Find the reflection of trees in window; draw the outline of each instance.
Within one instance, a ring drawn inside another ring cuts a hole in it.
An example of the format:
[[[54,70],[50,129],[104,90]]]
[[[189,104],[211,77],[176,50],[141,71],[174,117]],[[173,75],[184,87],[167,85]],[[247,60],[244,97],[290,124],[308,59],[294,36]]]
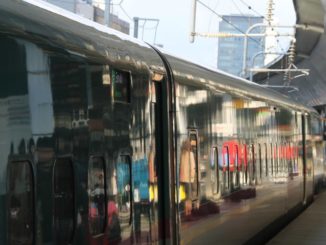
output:
[[[62,158],[56,160],[54,167],[54,184],[54,220],[56,240],[57,244],[67,244],[72,241],[75,223],[74,222],[74,204],[75,200],[74,191],[74,177],[73,166],[71,160],[67,158]]]
[[[23,245],[32,244],[34,239],[34,188],[33,173],[32,168],[30,163],[26,161],[22,162],[11,162],[9,166],[8,172],[9,178],[8,177],[9,185],[9,213],[8,211],[9,244],[19,244]]]
[[[105,166],[103,158],[97,157],[92,157],[89,164],[88,179],[88,184],[89,206],[89,227],[91,235],[96,235],[104,232],[106,212],[105,203],[106,196],[105,195]]]

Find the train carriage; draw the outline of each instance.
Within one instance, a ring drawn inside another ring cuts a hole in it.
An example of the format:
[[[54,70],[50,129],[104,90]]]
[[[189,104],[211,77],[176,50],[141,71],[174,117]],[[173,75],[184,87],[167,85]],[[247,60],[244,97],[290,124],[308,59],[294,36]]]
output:
[[[314,190],[323,184],[325,168],[321,122],[315,111],[274,92],[244,80],[175,57],[161,50],[42,2],[29,0],[25,1],[1,1],[0,9],[0,208],[0,244],[143,244],[147,243],[184,244],[210,243],[237,244],[248,242],[261,242],[272,233],[274,228],[282,224],[312,201]]]

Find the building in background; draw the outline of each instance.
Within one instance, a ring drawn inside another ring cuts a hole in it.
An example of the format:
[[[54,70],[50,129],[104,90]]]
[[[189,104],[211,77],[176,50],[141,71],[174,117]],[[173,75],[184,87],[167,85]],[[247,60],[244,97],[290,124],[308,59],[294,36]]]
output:
[[[229,37],[225,38],[219,38],[218,45],[218,60],[217,65],[219,69],[237,76],[241,76],[242,72],[243,63],[244,41],[244,37]],[[259,23],[263,23],[263,17],[236,15],[226,15],[222,17],[233,24],[231,25],[224,21],[220,21],[219,26],[219,33],[230,33],[241,34],[240,30],[244,33],[246,33],[247,29],[253,25]],[[254,67],[262,67],[264,64],[264,55],[256,55],[260,52],[264,52],[265,48],[265,37],[252,37],[248,39],[247,60],[247,69],[252,67],[253,59],[254,57]],[[262,33],[263,28],[257,27],[250,33]],[[233,27],[236,26],[239,30]]]
[[[130,33],[130,24],[127,22],[119,18],[118,16],[111,13],[110,15],[109,22],[109,26],[112,28],[121,32],[129,35]],[[105,20],[104,15],[104,10],[99,7],[95,7],[94,5],[94,21],[104,25]]]
[[[94,6],[92,0],[45,0],[48,2],[52,4],[72,12],[84,17],[90,20],[92,20],[101,24],[104,24],[104,10],[98,6]],[[130,24],[127,22],[121,19],[117,16],[113,14],[110,14],[109,25],[112,28],[119,31],[129,35],[130,31]],[[104,7],[103,3],[101,7]]]

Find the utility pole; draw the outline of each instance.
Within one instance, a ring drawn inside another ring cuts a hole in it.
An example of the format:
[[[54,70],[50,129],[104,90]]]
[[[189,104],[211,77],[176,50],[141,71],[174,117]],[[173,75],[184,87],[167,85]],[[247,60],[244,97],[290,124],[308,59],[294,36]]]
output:
[[[134,37],[137,38],[138,38],[138,34],[139,22],[139,18],[137,17],[135,17],[133,18],[134,22]]]
[[[149,18],[145,18],[135,17],[133,18],[134,22],[134,37],[137,38],[138,38],[139,28],[139,23],[141,20],[142,26],[141,24],[142,34],[142,41],[144,37],[144,32],[146,23],[151,22],[152,22],[156,23],[155,30],[154,38],[153,43],[154,44],[156,45],[156,39],[157,31],[160,20],[159,19]]]
[[[192,5],[192,17],[191,17],[192,19],[191,24],[190,39],[190,43],[194,43],[195,39],[196,31],[195,29],[196,25],[196,14],[197,0],[193,0]]]
[[[104,19],[104,24],[109,27],[110,21],[110,10],[111,0],[105,0],[105,10],[104,15],[105,21]]]

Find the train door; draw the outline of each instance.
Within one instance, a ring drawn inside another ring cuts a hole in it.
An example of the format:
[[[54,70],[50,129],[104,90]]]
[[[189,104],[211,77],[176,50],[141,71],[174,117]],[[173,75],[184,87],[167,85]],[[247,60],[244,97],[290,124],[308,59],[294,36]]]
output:
[[[164,237],[161,227],[159,227],[160,223],[159,221],[162,217],[163,213],[161,212],[163,209],[159,200],[162,200],[162,189],[160,188],[163,180],[161,175],[162,165],[162,146],[163,142],[162,131],[162,95],[161,97],[162,89],[162,80],[156,79],[151,82],[151,116],[152,142],[150,151],[149,168],[149,180],[150,184],[149,189],[150,194],[151,216],[151,227],[150,231],[151,237],[152,242],[156,242]]]

